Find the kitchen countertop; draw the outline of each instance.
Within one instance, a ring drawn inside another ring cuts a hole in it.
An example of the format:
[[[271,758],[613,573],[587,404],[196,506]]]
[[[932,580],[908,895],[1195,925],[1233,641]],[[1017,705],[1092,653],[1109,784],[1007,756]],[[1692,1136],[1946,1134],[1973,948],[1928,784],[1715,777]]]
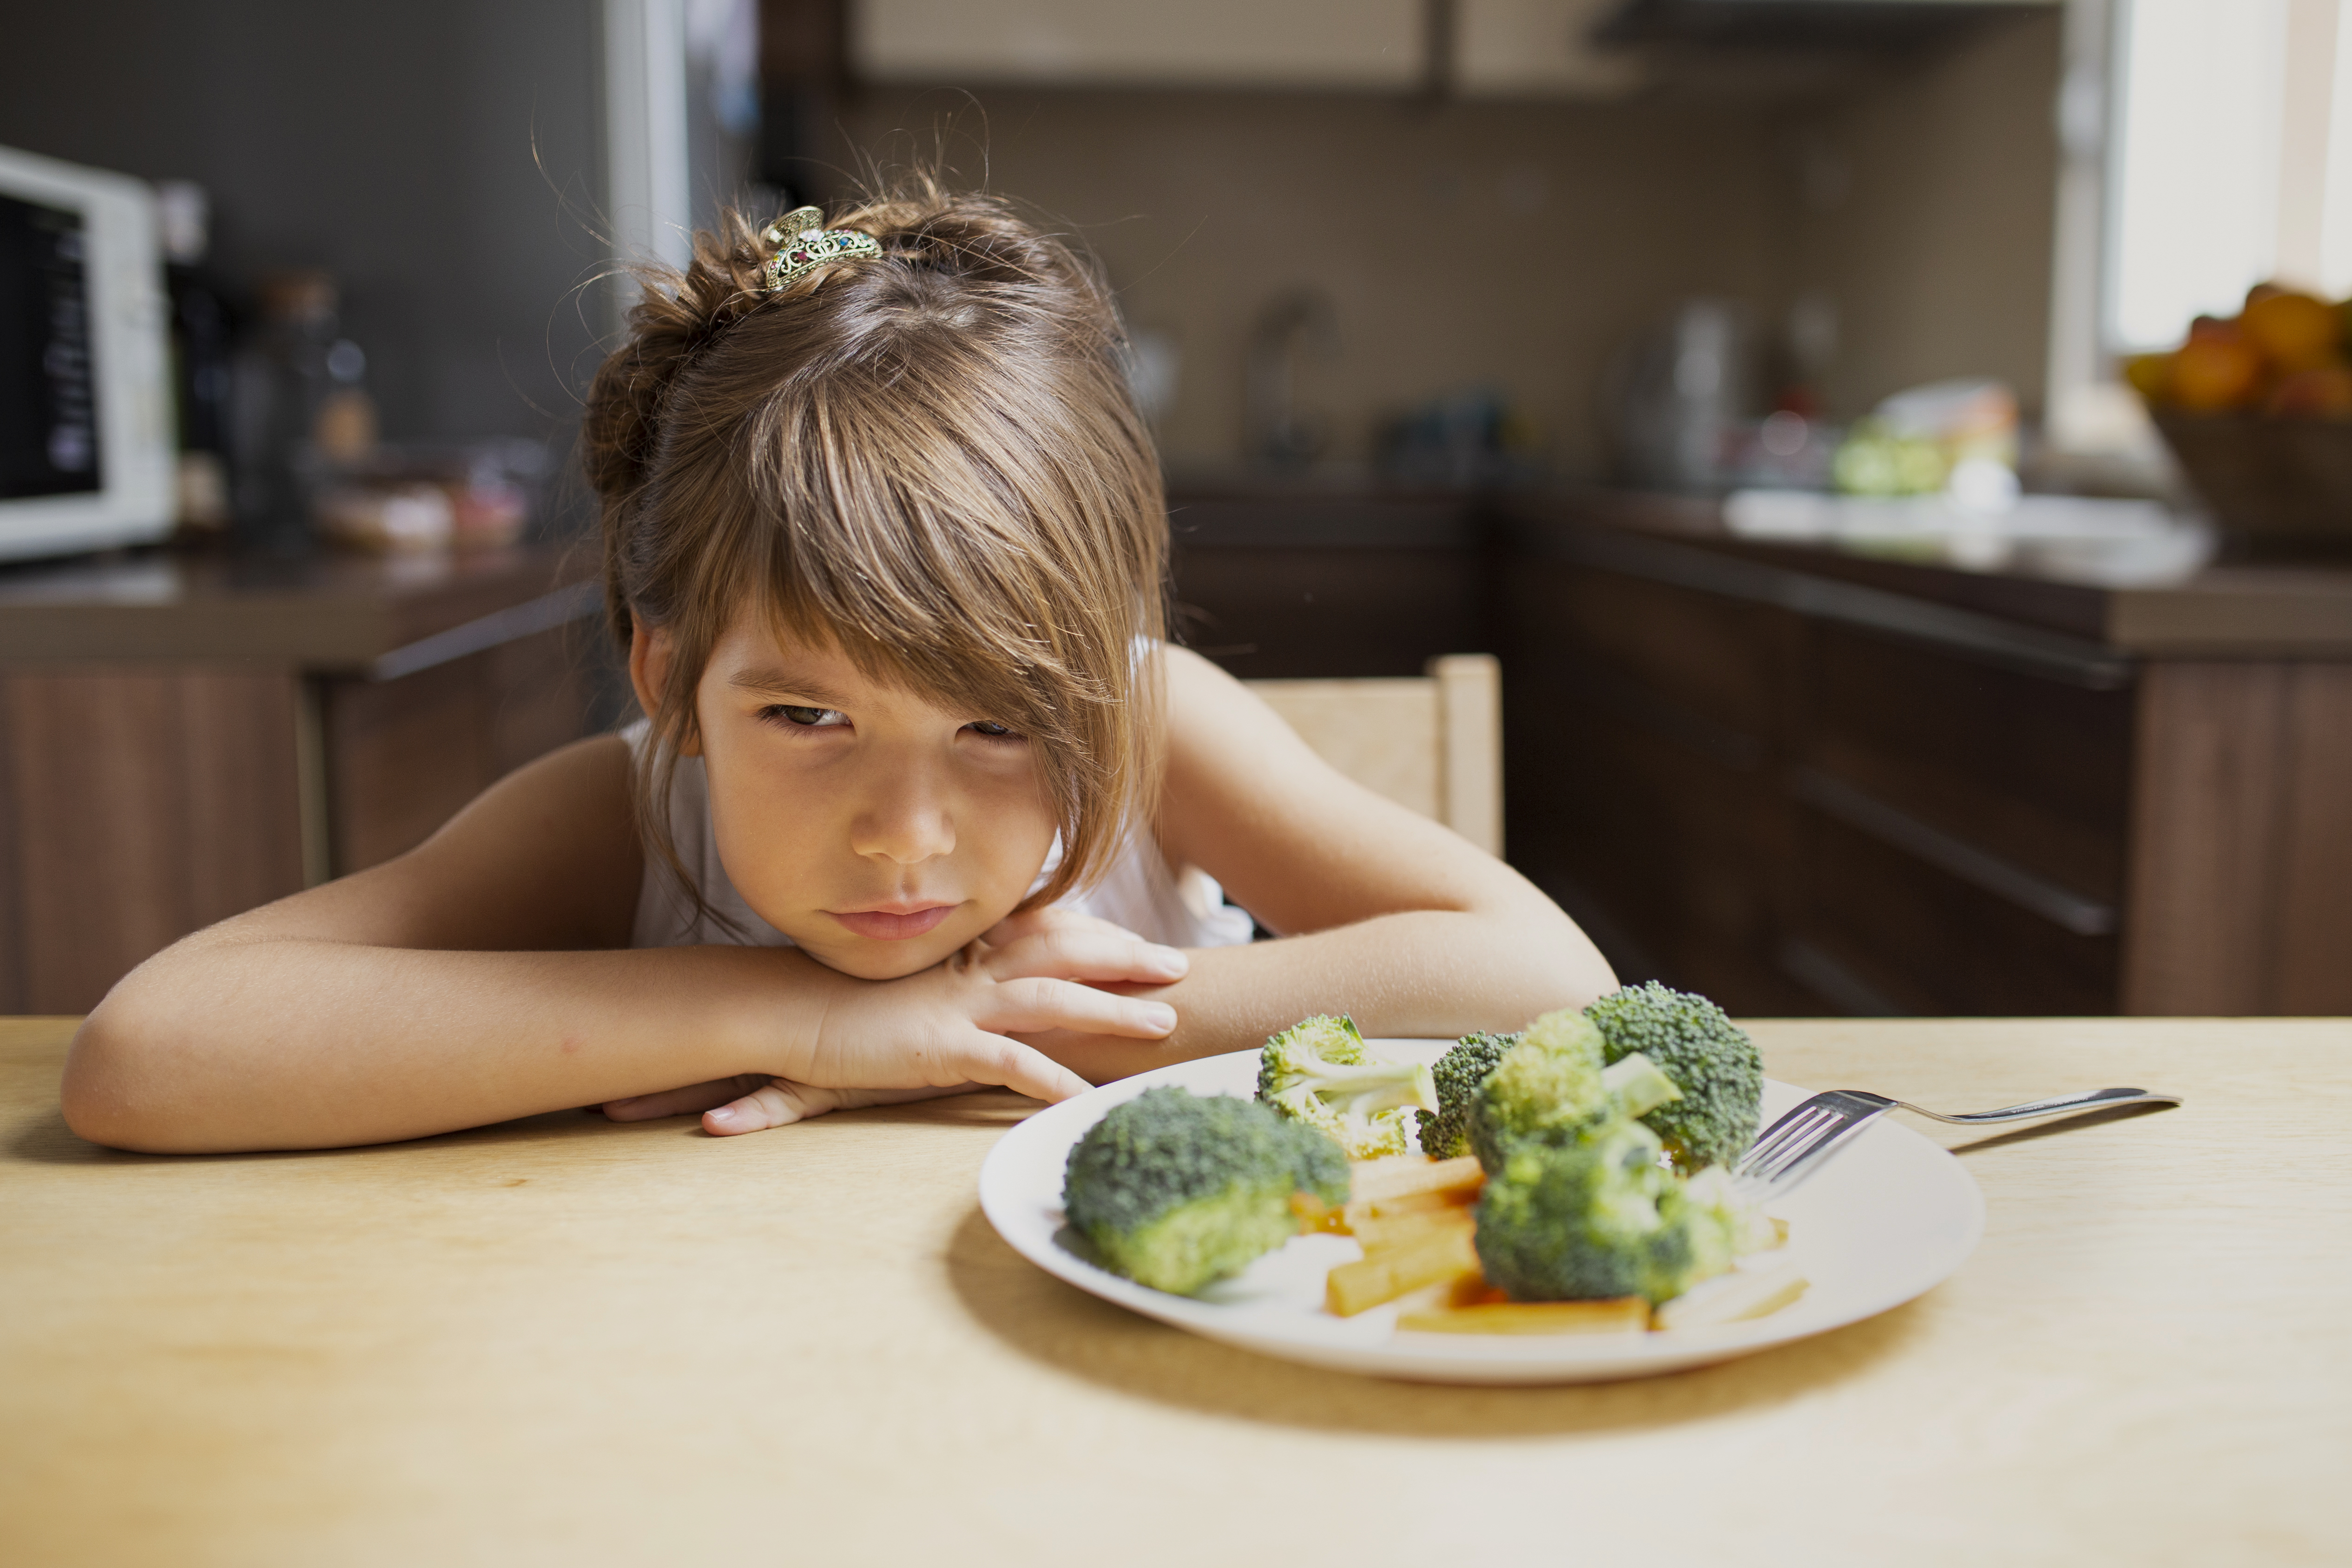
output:
[[[1533,1557],[1856,1564],[2340,1563],[2352,1555],[2340,1477],[2352,1463],[2352,1256],[2334,1243],[2351,1196],[2352,1021],[2062,1020],[1765,1022],[1751,1026],[1774,1076],[1801,1085],[1862,1084],[1940,1108],[1978,1109],[2068,1089],[2135,1082],[2183,1094],[2179,1110],[1992,1134],[1933,1125],[1986,1194],[1986,1236],[1955,1277],[1909,1305],[1838,1331],[1714,1368],[1619,1384],[1512,1390],[1395,1384],[1258,1358],[1131,1315],[1045,1276],[1001,1243],[976,1207],[981,1161],[1034,1105],[1002,1091],[828,1118],[742,1139],[709,1140],[688,1120],[618,1126],[574,1110],[381,1149],[215,1157],[129,1156],[80,1142],[58,1119],[56,1083],[71,1020],[0,1021],[0,1539],[11,1562],[226,1565],[727,1559],[862,1563],[1508,1563]]]
[[[2030,553],[1982,569],[1907,561],[1824,543],[1769,542],[1738,537],[1724,524],[1721,502],[1701,498],[1594,490],[1497,499],[1493,504],[1505,536],[1538,552],[1557,544],[1563,531],[1597,529],[1706,552],[1761,566],[1928,602],[2094,641],[2121,654],[2170,657],[2352,657],[2352,569],[2334,564],[2208,565],[2171,580],[2112,586],[2085,579],[2078,570],[2037,563]]]
[[[540,546],[399,558],[327,554],[295,562],[248,561],[163,550],[0,570],[0,664],[158,661],[285,664],[317,672],[352,671],[391,677],[484,646],[596,613],[601,605],[594,546]]]
[[[1567,557],[1803,608],[1809,598],[1882,595],[2064,638],[2086,657],[2352,658],[2352,567],[2332,563],[2205,566],[2172,579],[2114,584],[2091,580],[2083,564],[2023,549],[1983,569],[1907,559],[1851,546],[1739,538],[1725,525],[1720,500],[1601,488],[1486,493],[1411,491],[1357,485],[1228,478],[1213,483],[1195,479],[1171,491],[1176,550],[1362,550],[1481,552]]]

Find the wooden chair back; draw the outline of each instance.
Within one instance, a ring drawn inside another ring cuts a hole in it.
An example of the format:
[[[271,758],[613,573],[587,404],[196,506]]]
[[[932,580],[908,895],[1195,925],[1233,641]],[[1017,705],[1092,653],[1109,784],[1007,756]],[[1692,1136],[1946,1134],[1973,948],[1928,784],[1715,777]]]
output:
[[[1499,662],[1490,654],[1441,656],[1429,661],[1424,678],[1260,680],[1246,683],[1295,729],[1317,753],[1345,775],[1422,815],[1440,820],[1490,854],[1502,853],[1502,817]]]

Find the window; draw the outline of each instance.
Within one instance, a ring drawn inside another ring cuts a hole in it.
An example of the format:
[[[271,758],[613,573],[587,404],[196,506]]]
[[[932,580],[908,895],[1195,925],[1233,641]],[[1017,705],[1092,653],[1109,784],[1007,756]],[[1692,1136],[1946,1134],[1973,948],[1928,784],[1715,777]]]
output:
[[[2116,0],[2111,39],[2112,99],[2105,304],[2100,334],[2111,353],[2171,346],[2198,313],[2235,314],[2250,285],[2273,278],[2336,296],[2352,290],[2352,18],[2343,0]]]

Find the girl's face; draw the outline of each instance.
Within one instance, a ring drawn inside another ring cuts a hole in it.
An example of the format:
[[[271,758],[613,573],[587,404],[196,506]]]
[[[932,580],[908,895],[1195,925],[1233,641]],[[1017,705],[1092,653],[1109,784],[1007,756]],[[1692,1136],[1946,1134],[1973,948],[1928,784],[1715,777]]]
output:
[[[875,683],[830,646],[779,640],[758,615],[740,615],[715,647],[698,688],[697,707],[718,851],[729,877],[751,908],[828,967],[863,979],[898,978],[931,966],[995,925],[1027,894],[1056,835],[1031,742],[983,714],[949,711],[899,688]],[[658,689],[668,653],[666,637],[639,628],[631,662],[642,699]]]

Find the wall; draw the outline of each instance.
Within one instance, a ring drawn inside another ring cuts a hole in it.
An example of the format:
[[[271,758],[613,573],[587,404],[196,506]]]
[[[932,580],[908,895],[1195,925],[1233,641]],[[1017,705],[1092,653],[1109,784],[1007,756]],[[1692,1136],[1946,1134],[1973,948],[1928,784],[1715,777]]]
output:
[[[1691,292],[1716,291],[1761,304],[1773,288],[1773,216],[1782,183],[1753,109],[1423,103],[1384,97],[993,91],[975,100],[949,93],[873,91],[851,106],[847,128],[864,151],[900,160],[941,144],[964,175],[1020,197],[1066,224],[1100,254],[1136,327],[1168,332],[1182,353],[1178,397],[1160,431],[1171,466],[1232,461],[1242,453],[1244,363],[1253,320],[1269,299],[1301,283],[1321,286],[1338,310],[1339,353],[1307,374],[1299,396],[1329,416],[1339,457],[1364,458],[1375,421],[1436,394],[1487,383],[1526,409],[1573,468],[1599,462],[1595,399],[1600,366],[1633,331]]]
[[[1300,283],[1320,286],[1337,305],[1338,355],[1311,369],[1300,396],[1330,416],[1338,458],[1362,461],[1378,422],[1431,395],[1483,384],[1497,387],[1535,420],[1562,472],[1588,476],[1605,464],[1599,394],[1611,357],[1685,297],[1706,291],[1738,300],[1771,332],[1799,292],[1824,289],[1839,307],[1843,344],[1826,379],[1832,413],[1852,416],[1898,387],[1952,374],[2000,375],[2037,407],[2042,376],[2055,163],[2056,17],[2036,16],[1988,27],[1958,46],[1801,102],[1758,92],[1674,90],[1626,104],[1444,102],[1344,94],[871,89],[849,100],[841,118],[845,165],[942,151],[964,176],[1030,202],[1084,238],[1103,258],[1136,327],[1169,333],[1182,353],[1178,395],[1160,429],[1171,467],[1230,464],[1244,455],[1244,363],[1253,320],[1269,299]]]
[[[0,58],[0,144],[154,179],[192,178],[209,187],[215,202],[215,269],[236,295],[272,267],[324,265],[344,283],[344,329],[370,353],[369,381],[393,437],[550,435],[565,423],[588,365],[589,331],[568,297],[598,260],[588,223],[595,171],[594,7],[560,0],[410,0],[400,5],[321,5],[304,0],[186,5],[166,0],[75,0],[75,4],[13,6]]]
[[[1824,289],[1840,309],[1842,347],[1826,387],[1832,407],[1856,414],[1905,385],[1963,374],[1998,376],[2016,388],[2029,412],[2040,410],[2044,380],[2058,152],[2053,105],[2060,75],[2061,18],[2052,14],[1992,26],[1948,52],[1913,63],[1822,110],[1788,115],[1779,134],[1797,176],[1784,249],[1786,289]]]

